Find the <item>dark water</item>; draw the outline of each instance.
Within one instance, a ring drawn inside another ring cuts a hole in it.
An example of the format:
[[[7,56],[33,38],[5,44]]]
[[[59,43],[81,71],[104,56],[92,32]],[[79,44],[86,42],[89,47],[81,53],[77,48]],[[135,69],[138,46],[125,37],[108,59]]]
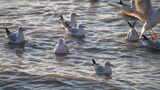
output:
[[[155,52],[133,46],[128,45],[124,38],[129,29],[126,23],[118,16],[118,12],[111,7],[110,8],[107,4],[109,0],[99,0],[99,2],[90,2],[87,0],[1,0],[0,3],[0,28],[1,26],[0,35],[0,90],[160,90],[160,58],[159,56],[160,52]],[[76,39],[66,35],[64,35],[64,31],[58,21],[58,14],[64,14],[67,18],[71,12],[75,12],[79,15],[78,22],[86,25],[86,38],[83,40]],[[28,42],[23,49],[23,47],[8,46],[10,45],[5,44],[5,33],[4,29],[2,29],[4,25],[9,27],[13,31],[17,29],[19,25],[20,26],[24,27],[28,30],[25,33]],[[102,77],[96,76],[91,65],[91,58],[95,58],[99,63],[104,64],[104,62],[109,61],[114,64],[113,71],[113,75],[112,79],[106,79]],[[65,38],[68,46],[70,47],[70,54],[64,57],[60,56],[59,57],[54,55],[53,50],[58,38]],[[159,0],[152,0],[154,6],[156,7],[160,4]],[[155,29],[158,31],[159,27],[158,25]]]

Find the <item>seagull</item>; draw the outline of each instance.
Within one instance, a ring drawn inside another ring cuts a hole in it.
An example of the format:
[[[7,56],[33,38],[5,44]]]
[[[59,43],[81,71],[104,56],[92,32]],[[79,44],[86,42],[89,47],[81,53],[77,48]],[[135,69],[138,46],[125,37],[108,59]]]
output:
[[[65,28],[69,26],[73,28],[76,28],[77,26],[77,22],[76,17],[79,16],[75,13],[72,13],[70,19],[70,21],[65,20],[63,16],[64,15],[60,15],[60,20],[63,25]]]
[[[99,63],[98,65],[94,59],[92,59],[93,64],[95,71],[97,75],[102,75],[110,77],[112,74],[112,70],[111,66],[113,66],[108,60],[105,64],[105,66],[101,66]]]
[[[131,29],[130,30],[127,35],[127,41],[132,42],[137,42],[139,40],[139,36],[138,32],[137,32],[135,27],[136,21],[132,24],[128,21],[128,24]]]
[[[144,35],[142,35],[142,39],[141,42],[142,46],[150,48],[156,50],[160,50],[160,42],[151,40],[146,36]]]
[[[54,53],[58,55],[64,55],[69,53],[69,49],[65,43],[63,39],[59,39],[57,44],[56,44],[54,49]]]
[[[136,10],[131,10],[123,7],[119,7],[119,6],[112,4],[108,4],[114,7],[119,10],[120,10],[125,14],[131,16],[133,16],[144,22],[140,35],[140,39],[144,33],[144,32],[149,31],[150,31],[150,33],[154,32],[152,30],[152,28],[158,24],[159,22],[160,24],[160,9],[153,9],[151,2],[151,0],[135,0],[135,2]]]
[[[69,26],[68,26],[66,30],[69,35],[74,36],[80,38],[85,37],[85,29],[84,31],[85,26],[82,24],[80,24],[78,28],[73,28]]]
[[[8,28],[5,28],[7,36],[7,38],[9,41],[9,43],[16,44],[21,44],[25,42],[24,33],[23,34],[24,29],[21,27],[20,27],[17,33],[11,32],[10,32]]]

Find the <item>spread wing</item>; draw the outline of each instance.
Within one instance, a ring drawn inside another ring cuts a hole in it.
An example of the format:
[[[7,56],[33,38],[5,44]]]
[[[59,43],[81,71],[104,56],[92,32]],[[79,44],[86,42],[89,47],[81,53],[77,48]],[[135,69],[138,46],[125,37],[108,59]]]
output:
[[[150,0],[135,0],[135,2],[136,10],[144,14],[148,14],[152,13],[152,5]]]
[[[121,7],[114,4],[110,4],[108,5],[112,6],[118,10],[122,11],[123,13],[129,16],[132,16],[137,18],[142,21],[146,20],[145,19],[145,18],[144,14],[141,13],[135,10],[130,10],[126,8]]]

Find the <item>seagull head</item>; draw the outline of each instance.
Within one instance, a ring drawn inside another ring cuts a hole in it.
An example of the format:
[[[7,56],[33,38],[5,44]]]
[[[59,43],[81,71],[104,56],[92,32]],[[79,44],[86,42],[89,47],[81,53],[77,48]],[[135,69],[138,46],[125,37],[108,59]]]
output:
[[[21,32],[25,31],[25,29],[21,27],[20,27],[18,31]]]
[[[61,18],[59,20],[63,21],[64,20],[63,15],[58,16]]]
[[[113,67],[113,66],[108,60],[105,64],[105,67]]]
[[[64,41],[61,37],[58,41],[58,45],[59,43],[60,45],[64,43]]]

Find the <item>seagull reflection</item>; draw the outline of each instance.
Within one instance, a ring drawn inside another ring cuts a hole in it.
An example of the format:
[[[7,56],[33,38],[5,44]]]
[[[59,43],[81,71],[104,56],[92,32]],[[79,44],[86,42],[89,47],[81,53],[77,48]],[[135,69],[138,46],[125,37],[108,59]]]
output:
[[[24,51],[25,44],[21,44],[17,45],[17,44],[6,43],[5,45],[5,49],[6,48],[10,51],[14,53],[19,57],[22,57],[25,50]]]

